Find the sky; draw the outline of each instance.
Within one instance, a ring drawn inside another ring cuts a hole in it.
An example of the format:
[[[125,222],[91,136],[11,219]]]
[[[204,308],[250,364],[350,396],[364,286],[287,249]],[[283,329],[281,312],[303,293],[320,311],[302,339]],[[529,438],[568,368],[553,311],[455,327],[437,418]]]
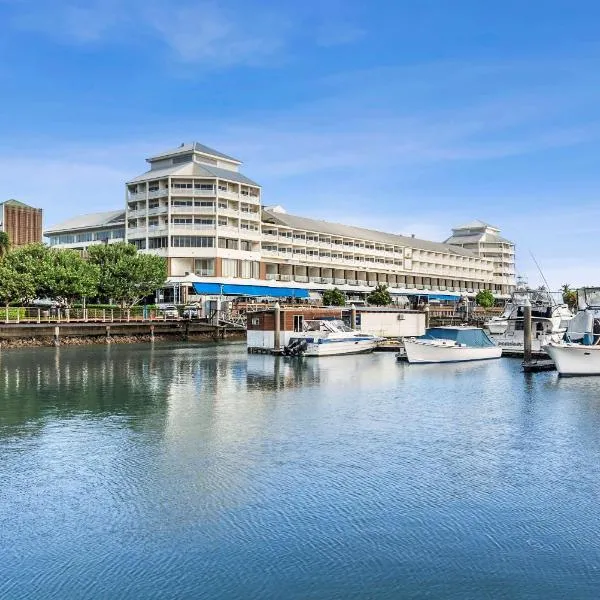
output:
[[[600,261],[596,253],[600,230],[600,39],[597,32],[600,2],[545,0],[486,2],[479,0],[226,0],[0,0],[0,200],[15,198],[44,209],[46,227],[81,213],[124,208],[124,182],[146,171],[145,158],[185,142],[198,141],[242,160],[244,173],[262,185],[264,205],[281,204],[291,213],[443,241],[454,227],[477,218],[493,224],[517,244],[517,270],[534,286],[543,282],[531,255],[535,256],[550,287],[600,284]]]

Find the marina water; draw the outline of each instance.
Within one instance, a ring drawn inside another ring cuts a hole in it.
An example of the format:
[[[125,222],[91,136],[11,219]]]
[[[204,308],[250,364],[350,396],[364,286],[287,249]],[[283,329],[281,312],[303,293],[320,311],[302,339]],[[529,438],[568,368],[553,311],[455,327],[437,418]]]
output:
[[[246,354],[244,343],[216,345],[148,345],[14,350],[0,355],[0,598],[287,598],[457,598],[598,598],[600,584],[600,378],[559,379],[554,372],[523,376],[518,359],[443,365],[397,364],[391,354],[313,359],[289,359]]]

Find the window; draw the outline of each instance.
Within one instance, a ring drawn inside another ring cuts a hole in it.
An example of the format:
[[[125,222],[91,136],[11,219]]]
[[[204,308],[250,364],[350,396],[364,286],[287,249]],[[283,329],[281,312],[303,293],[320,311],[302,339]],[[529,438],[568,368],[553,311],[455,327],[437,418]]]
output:
[[[238,261],[233,259],[222,259],[222,277],[238,277]]]
[[[149,249],[153,249],[166,248],[168,245],[168,238],[166,237],[158,237],[154,238],[152,237],[148,239],[148,247]]]
[[[219,238],[218,245],[219,248],[229,249],[236,250],[238,249],[238,240],[234,239],[226,238]]]
[[[195,204],[195,206],[200,207],[208,207],[214,209],[215,204],[211,201],[196,201]]]
[[[206,190],[213,191],[214,189],[214,185],[210,184],[195,184],[194,187],[196,189],[202,190]]]
[[[189,206],[189,207],[193,206],[193,201],[191,200],[172,200],[171,205],[174,206]]]
[[[212,258],[208,258],[206,259],[196,259],[194,265],[194,271],[196,275],[203,276],[215,276],[215,260]]]
[[[195,218],[194,223],[198,225],[210,226],[214,226],[215,224],[215,220],[211,218]]]
[[[189,217],[178,217],[176,218],[172,218],[172,224],[192,224],[193,222],[193,218]]]
[[[240,242],[240,250],[245,251],[252,251],[252,242],[251,242],[243,240],[241,241]]]
[[[303,330],[303,315],[294,315],[293,320],[293,327],[294,327],[293,331],[296,332],[302,332]]]
[[[130,240],[129,239],[129,243],[135,246],[138,250],[145,249],[146,247],[146,240],[144,239],[138,239],[132,240],[134,239]]]
[[[239,261],[240,265],[240,277],[245,278],[259,278],[259,263],[256,261],[247,261],[243,260]]]
[[[173,236],[171,239],[171,247],[196,247],[194,248],[203,247],[214,247],[214,237],[190,236]]]

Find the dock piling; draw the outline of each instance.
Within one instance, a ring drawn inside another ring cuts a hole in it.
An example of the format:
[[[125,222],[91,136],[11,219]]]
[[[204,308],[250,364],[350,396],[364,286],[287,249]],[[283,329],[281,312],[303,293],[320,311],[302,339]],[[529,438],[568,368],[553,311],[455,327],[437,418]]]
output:
[[[531,319],[532,315],[531,302],[527,297],[523,304],[524,328],[523,332],[524,336],[524,364],[529,364],[532,360],[532,324]]]
[[[280,348],[280,333],[281,309],[280,305],[277,301],[274,306],[274,345],[273,350],[277,352]]]

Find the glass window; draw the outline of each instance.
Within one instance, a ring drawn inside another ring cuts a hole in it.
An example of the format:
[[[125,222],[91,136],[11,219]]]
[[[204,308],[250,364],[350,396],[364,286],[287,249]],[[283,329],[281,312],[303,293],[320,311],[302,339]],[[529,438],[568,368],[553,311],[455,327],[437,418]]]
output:
[[[195,274],[201,276],[215,276],[215,260],[212,258],[208,258],[206,259],[196,259],[194,269]]]
[[[210,237],[196,236],[173,236],[171,239],[171,247],[214,247],[214,238]]]
[[[238,261],[234,259],[222,259],[222,275],[225,277],[238,277]]]

